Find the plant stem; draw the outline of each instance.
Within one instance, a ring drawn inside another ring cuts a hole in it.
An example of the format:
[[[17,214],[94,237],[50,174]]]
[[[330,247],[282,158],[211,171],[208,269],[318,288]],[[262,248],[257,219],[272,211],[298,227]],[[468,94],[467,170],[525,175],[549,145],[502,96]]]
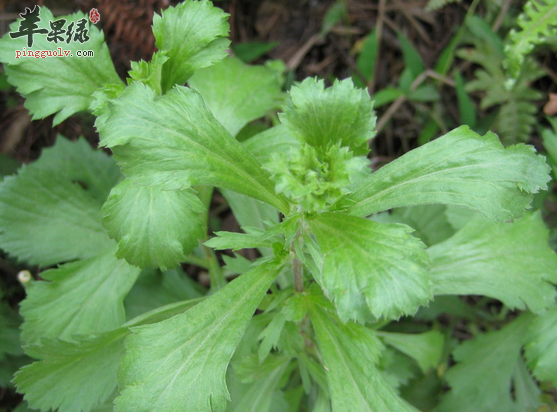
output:
[[[197,266],[205,269],[209,269],[209,263],[206,259],[192,254],[187,256],[183,259],[183,262],[189,264]]]
[[[294,285],[296,292],[303,292],[304,288],[303,279],[303,270],[302,265],[300,261],[297,257],[294,257],[292,261],[292,268],[294,283]]]
[[[208,268],[210,281],[210,292],[213,293],[224,287],[227,283],[226,279],[223,273],[214,250],[204,245],[202,246],[203,250],[206,256],[206,260],[208,264]]]

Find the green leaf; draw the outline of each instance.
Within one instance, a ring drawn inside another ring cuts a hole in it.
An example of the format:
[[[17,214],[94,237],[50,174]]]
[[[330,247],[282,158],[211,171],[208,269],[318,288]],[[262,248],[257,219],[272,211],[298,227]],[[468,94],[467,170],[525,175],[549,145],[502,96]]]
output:
[[[274,153],[271,161],[264,166],[271,174],[272,179],[276,182],[275,189],[277,193],[282,193],[294,203],[301,205],[305,211],[319,211],[327,209],[347,192],[346,187],[353,183],[366,177],[369,173],[369,160],[363,156],[354,156],[348,147],[341,147],[338,143],[330,145],[321,151],[307,144],[303,144],[300,149],[291,149],[287,155]]]
[[[459,230],[467,224],[473,217],[477,215],[477,212],[467,208],[455,206],[446,206],[445,213],[446,218],[455,231]]]
[[[399,97],[403,96],[405,93],[401,90],[397,88],[389,87],[380,90],[373,96],[374,100],[374,106],[376,109],[390,103],[394,101]]]
[[[0,184],[0,247],[8,253],[31,264],[38,264],[47,266],[60,262],[94,256],[111,247],[112,243],[102,227],[99,214],[100,204],[88,191],[68,176],[32,166],[23,166],[18,175],[5,178]]]
[[[406,154],[385,166],[365,180],[361,181],[339,206],[349,207],[349,213],[362,216],[397,207],[427,204],[445,204],[469,207],[496,221],[505,221],[522,216],[532,199],[532,194],[547,187],[549,169],[542,156],[536,156],[533,146],[517,145],[504,149],[495,134],[489,133],[482,137],[473,132],[466,126],[462,126],[439,138]]]
[[[378,47],[376,30],[374,29],[363,41],[361,51],[356,61],[356,66],[364,77],[366,81],[370,80],[373,74],[375,66],[377,63],[377,51]],[[364,88],[368,86],[358,76],[352,75],[353,79],[356,86]]]
[[[228,393],[225,383],[225,375],[228,364],[254,312],[270,285],[281,270],[282,264],[275,261],[269,261],[244,274],[204,301],[185,313],[156,324],[135,328],[126,343],[127,351],[120,370],[121,396],[116,399],[116,411],[159,412],[221,412],[225,410]]]
[[[542,133],[543,143],[545,148],[552,159],[557,165],[557,118],[550,118],[549,121],[553,127],[553,131],[548,129],[544,129]]]
[[[227,249],[238,250],[246,248],[257,248],[264,247],[271,248],[273,241],[261,236],[265,233],[258,230],[254,230],[253,233],[244,233],[220,231],[215,233],[216,236],[204,243],[205,245],[218,250],[223,250]]]
[[[454,35],[453,35],[447,46],[443,49],[438,58],[433,71],[442,75],[446,75],[452,66],[454,59],[455,50],[460,43],[462,35],[460,30]],[[432,1],[439,1],[443,2],[448,0],[429,0]]]
[[[476,124],[476,110],[474,105],[471,99],[466,92],[464,88],[464,83],[462,77],[458,71],[454,72],[455,81],[455,85],[459,111],[460,118],[460,122],[473,128]]]
[[[382,351],[380,361],[378,365],[386,382],[395,389],[399,395],[401,387],[406,387],[411,380],[421,374],[421,370],[415,361],[400,351],[387,347]]]
[[[322,37],[329,33],[332,29],[343,21],[347,16],[347,4],[342,0],[340,0],[330,6],[327,11],[323,19],[320,34]]]
[[[477,336],[473,339],[465,342],[456,348],[453,355],[458,364],[449,369],[446,375],[447,380],[452,389],[443,399],[437,410],[441,412],[490,412],[497,410],[512,411],[513,403],[511,396],[511,388],[512,376],[520,356],[521,348],[528,325],[528,316],[523,316],[510,323],[502,329]]]
[[[59,135],[55,146],[44,150],[40,159],[28,166],[22,167],[18,175],[6,178],[0,185],[0,246],[7,252],[32,264],[51,265],[58,262],[91,257],[111,247],[111,243],[100,223],[99,209],[112,187],[121,177],[119,169],[113,160],[101,151],[93,150],[83,138],[72,143]]]
[[[505,144],[510,144],[528,141],[536,122],[537,106],[534,101],[542,99],[543,95],[537,90],[531,87],[532,83],[544,75],[544,73],[533,60],[527,59],[523,62],[523,67],[520,75],[509,84],[509,79],[502,67],[503,56],[494,47],[489,40],[474,40],[475,49],[463,49],[457,53],[460,57],[485,67],[475,71],[475,79],[464,85],[467,92],[481,91],[483,96],[479,108],[486,109],[495,105],[501,105],[499,111],[494,113],[493,127]]]
[[[59,174],[78,184],[83,188],[102,205],[113,187],[117,184],[122,177],[119,168],[114,160],[101,150],[94,150],[86,140],[82,137],[75,141],[71,141],[58,134],[54,147],[43,150],[40,159],[31,164],[34,170],[39,170],[43,173]]]
[[[414,79],[425,70],[424,64],[418,52],[412,45],[405,35],[400,32],[397,32],[397,35],[400,42],[404,61],[406,69],[409,69],[412,74],[412,78]]]
[[[277,42],[262,43],[260,42],[246,42],[244,43],[237,43],[232,45],[232,49],[236,57],[247,63],[251,62],[261,57],[276,48],[280,44]]]
[[[196,1],[187,0],[174,7],[170,7],[163,11],[161,16],[155,14],[153,20],[153,31],[156,41],[156,45],[159,50],[166,51],[169,60],[164,64],[162,74],[162,92],[170,90],[175,84],[183,85],[192,75],[198,69],[212,65],[226,57],[226,50],[231,42],[225,38],[229,34],[228,15],[221,8],[215,7],[208,0]]]
[[[287,128],[283,125],[279,125],[263,131],[243,142],[243,146],[253,154],[260,163],[264,164],[270,161],[273,153],[283,153],[287,152],[292,148],[295,150],[299,150],[300,142],[288,132]]]
[[[331,397],[333,412],[375,412],[379,411],[400,412],[416,412],[418,411],[396,395],[395,391],[384,379],[375,365],[380,347],[379,343],[371,331],[357,324],[338,325],[322,308],[310,304],[310,317],[316,334],[318,346],[322,355]]]
[[[12,411],[15,412],[34,412],[34,410],[30,409],[25,401],[23,401]],[[103,410],[102,412],[104,412]]]
[[[137,82],[128,87],[122,95],[110,103],[108,116],[98,126],[101,137],[101,144],[112,149],[126,176],[131,176],[138,185],[158,185],[161,189],[175,190],[197,185],[207,185],[227,188],[266,202],[283,211],[289,210],[286,201],[275,194],[272,183],[255,158],[218,123],[204,104],[202,98],[196,91],[178,85],[164,96],[157,96],[153,90]]]
[[[125,261],[114,258],[114,249],[110,249],[103,254],[86,260],[63,265],[56,269],[51,269],[41,273],[41,277],[49,282],[42,281],[34,282],[27,289],[27,298],[21,303],[21,313],[25,320],[22,326],[22,341],[29,343],[36,343],[42,338],[68,338],[76,334],[97,333],[117,328],[125,322],[125,315],[123,301],[139,274],[139,269],[129,266]]]
[[[520,358],[513,375],[513,380],[516,408],[516,412],[529,411],[539,411],[538,407],[542,404],[541,399],[540,400],[541,391],[537,384],[526,367],[524,360]]]
[[[321,272],[314,275],[326,293],[335,301],[339,315],[343,320],[352,319],[362,321],[366,305],[375,317],[397,318],[405,314],[414,314],[420,305],[425,305],[432,298],[428,268],[428,259],[422,243],[410,235],[411,229],[404,225],[382,224],[349,215],[330,213],[322,213],[307,222],[321,250],[322,262],[318,262]]]
[[[26,347],[27,353],[40,360],[21,369],[14,378],[19,390],[33,407],[46,411],[59,408],[59,412],[82,412],[103,410],[95,407],[112,398],[117,388],[117,372],[120,361],[124,354],[124,338],[130,333],[129,326],[140,325],[152,322],[157,322],[187,310],[198,301],[185,301],[159,308],[134,319],[123,326],[112,331],[91,335],[74,336],[71,341],[56,339],[43,339],[40,345],[31,345]]]
[[[206,211],[204,206],[192,190],[163,190],[158,186],[141,186],[134,184],[133,179],[126,179],[113,189],[102,210],[103,223],[109,235],[118,241],[117,257],[126,259],[129,263],[141,267],[160,267],[163,271],[167,268],[174,268],[197,246],[198,242],[204,235],[202,214]]]
[[[7,176],[15,173],[20,166],[20,162],[19,161],[8,156],[4,154],[0,153],[0,182],[2,181],[4,176]]]
[[[538,314],[554,304],[556,292],[551,283],[557,283],[557,257],[548,244],[548,231],[538,211],[512,223],[493,223],[478,215],[451,238],[428,249],[432,262],[432,280],[435,294],[460,294],[483,295],[498,299],[510,308],[529,309]]]
[[[548,119],[553,126],[553,130],[547,129],[542,129],[541,134],[543,141],[544,148],[546,149],[549,158],[549,162],[551,165],[553,170],[553,174],[557,179],[557,117],[552,119]]]
[[[124,302],[126,315],[129,320],[147,312],[169,304],[181,301],[195,299],[204,296],[206,292],[201,285],[184,273],[181,269],[177,268],[163,273],[157,270],[147,269],[142,271],[138,279],[128,294]]]
[[[17,386],[19,392],[25,394],[25,398],[32,408],[47,411],[53,409],[62,412],[86,412],[107,400],[117,387],[117,373],[119,362],[124,352],[123,338],[126,334],[126,329],[120,329],[97,336],[79,337],[75,342],[50,339],[42,340],[43,345],[26,347],[28,352],[31,356],[42,360],[24,367],[17,373],[14,381]]]
[[[439,101],[441,97],[439,93],[436,88],[432,85],[422,85],[415,90],[411,90],[407,92],[407,96],[409,100],[416,102],[426,102]]]
[[[491,49],[496,55],[493,60],[497,60],[504,57],[504,46],[503,42],[497,33],[493,31],[491,25],[481,17],[473,15],[468,15],[465,21],[466,27],[475,38],[480,41],[485,43],[489,49]]]
[[[302,143],[306,143],[316,148],[326,148],[331,144],[341,141],[341,146],[349,147],[355,155],[365,155],[369,152],[368,141],[373,137],[376,118],[372,109],[373,105],[367,90],[355,88],[351,79],[346,79],[342,81],[335,81],[332,87],[325,89],[324,81],[311,78],[307,78],[299,86],[293,87],[290,91],[291,99],[284,108],[284,113],[279,114],[281,122],[287,127],[288,131]]]
[[[250,66],[235,58],[228,57],[214,66],[199,70],[187,83],[201,94],[205,103],[215,117],[229,132],[232,136],[236,136],[241,129],[251,121],[259,118],[278,106],[282,97],[281,87],[283,82],[282,74],[267,66]]]
[[[279,214],[276,208],[253,198],[225,189],[221,189],[220,192],[225,198],[232,211],[235,218],[241,227],[249,227],[263,230],[267,229],[269,224],[279,224]],[[261,247],[260,252],[265,256],[269,254],[269,250]]]
[[[555,34],[555,30],[557,18],[557,0],[529,0],[524,7],[523,13],[518,17],[517,22],[519,30],[511,30],[508,36],[509,42],[504,50],[507,56],[505,64],[512,76],[517,77],[520,71],[522,63],[527,55],[534,49],[534,46],[542,42],[545,37]]]
[[[384,214],[374,215],[371,219],[379,222],[394,223],[400,223],[405,224],[411,227],[416,231],[413,234],[422,240],[426,245],[430,246],[447,239],[455,233],[449,222],[445,214],[446,206],[440,205],[422,205],[418,206],[405,208],[398,208],[392,211],[384,221],[378,218]]]
[[[52,114],[57,113],[53,120],[53,126],[59,124],[74,113],[87,110],[93,99],[91,95],[105,84],[121,83],[113,64],[102,31],[88,22],[86,26],[90,39],[83,44],[76,41],[58,44],[47,41],[47,35],[34,34],[33,49],[35,53],[44,55],[48,51],[57,51],[59,47],[71,53],[71,57],[49,57],[45,58],[25,57],[16,57],[16,50],[20,51],[27,47],[27,36],[12,39],[7,32],[0,41],[0,60],[4,65],[9,81],[26,100],[24,105],[31,113],[34,119],[44,118]],[[37,24],[39,28],[50,30],[49,21],[55,20],[50,10],[42,5],[40,9],[40,20]],[[65,28],[81,19],[88,19],[85,14],[79,12],[71,15],[60,17],[67,20]],[[94,57],[78,57],[75,51],[84,49],[94,51]],[[10,26],[10,31],[17,31],[21,18]]]
[[[232,403],[226,410],[232,412],[269,412],[275,398],[274,394],[279,386],[281,379],[285,373],[289,365],[289,360],[282,357],[270,357],[260,365],[257,365],[257,376],[248,384],[239,385],[236,391],[231,390]],[[232,375],[237,382],[240,379],[236,376]]]
[[[0,288],[0,361],[4,360],[7,355],[13,355],[18,356],[23,354],[20,343],[19,328],[21,321],[16,312],[11,310],[9,306],[2,301],[2,291]]]
[[[439,121],[434,113],[433,117],[431,114],[429,120],[423,125],[422,130],[418,136],[418,145],[421,146],[429,142],[434,138],[438,136],[438,133],[441,126]]]
[[[554,307],[544,314],[534,318],[530,325],[526,337],[525,356],[534,375],[539,381],[550,381],[557,386],[557,308]]]
[[[235,258],[226,255],[222,255],[225,265],[223,268],[226,272],[225,273],[226,275],[231,274],[241,274],[245,272],[250,269],[250,268],[253,263],[251,260],[247,259],[234,251]]]
[[[261,341],[259,348],[258,353],[259,362],[262,363],[269,355],[272,349],[278,347],[280,338],[285,325],[286,319],[285,314],[279,313],[275,314],[273,318],[269,324],[260,334],[257,339]]]
[[[128,83],[132,83],[134,80],[145,84],[152,88],[158,96],[163,94],[162,87],[162,73],[164,64],[168,61],[169,57],[167,56],[165,51],[159,51],[153,54],[151,62],[147,62],[143,60],[136,62],[131,62],[131,71],[127,72],[129,76]]]
[[[412,358],[417,362],[424,373],[431,368],[438,366],[443,354],[444,346],[444,335],[437,331],[431,331],[419,334],[411,334],[384,332],[377,333],[386,343],[402,352]]]
[[[439,295],[434,297],[434,300],[430,303],[428,307],[421,307],[415,317],[416,320],[433,321],[445,313],[455,317],[462,318],[466,320],[472,320],[476,316],[476,312],[473,307],[466,304],[459,296],[451,295]]]

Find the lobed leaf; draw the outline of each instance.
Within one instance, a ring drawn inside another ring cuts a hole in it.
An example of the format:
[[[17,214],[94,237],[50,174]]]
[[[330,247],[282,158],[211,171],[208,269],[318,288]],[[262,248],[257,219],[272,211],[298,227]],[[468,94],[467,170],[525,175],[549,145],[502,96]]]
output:
[[[28,295],[21,305],[21,313],[25,320],[22,326],[22,340],[27,343],[37,343],[43,338],[70,338],[76,334],[96,333],[113,329],[122,325],[126,319],[124,309],[123,300],[135,282],[140,270],[130,266],[125,261],[114,258],[114,247],[104,253],[85,260],[63,265],[56,269],[51,269],[41,273],[41,277],[49,282],[41,281],[33,282],[27,290]]]
[[[281,88],[283,80],[280,72],[269,66],[250,66],[235,58],[229,57],[212,66],[197,71],[188,82],[191,87],[199,92],[213,115],[228,131],[232,136],[236,136],[240,130],[251,121],[262,117],[269,111],[277,107],[283,95]]]
[[[217,120],[234,136],[251,121],[259,118],[277,106],[283,95],[281,88],[283,81],[282,74],[270,64],[266,66],[252,66],[245,64],[239,59],[229,57],[211,67],[199,70],[195,74],[189,81],[189,85],[200,93],[208,107]],[[266,220],[278,223],[278,213],[276,208],[250,197],[222,188],[221,192],[231,207],[235,216],[242,227],[259,227],[263,229],[262,223]]]
[[[400,223],[405,224],[411,227],[415,230],[414,235],[424,242],[427,246],[431,246],[444,240],[452,236],[455,232],[448,220],[446,216],[446,206],[442,205],[421,205],[419,206],[394,209],[391,213],[382,213],[374,215],[371,220],[382,223]],[[462,209],[468,212],[469,209]]]
[[[283,125],[277,125],[254,136],[243,142],[243,146],[247,149],[263,164],[264,164],[270,161],[273,153],[286,153],[291,148],[298,151],[301,146],[300,142],[288,132],[287,128]]]
[[[7,32],[0,40],[0,62],[4,64],[9,81],[26,100],[24,105],[31,113],[34,119],[40,119],[56,113],[53,122],[54,127],[75,113],[87,110],[93,99],[91,95],[105,84],[121,83],[113,64],[102,31],[88,22],[86,14],[79,12],[74,14],[55,18],[67,20],[65,28],[80,19],[87,19],[87,28],[90,39],[84,43],[73,41],[68,44],[64,41],[60,44],[46,41],[47,35],[34,34],[33,50],[36,52],[57,50],[60,46],[63,50],[71,52],[71,57],[53,57],[41,58],[16,56],[15,51],[27,48],[27,36],[12,39]],[[40,6],[38,28],[50,30],[49,21],[55,20],[50,10],[44,6]],[[83,49],[94,51],[94,57],[78,57],[75,51]],[[10,25],[10,31],[17,31],[20,19]]]
[[[196,299],[204,296],[207,291],[198,283],[192,278],[186,275],[180,267],[163,273],[158,270],[150,269],[146,269],[141,272],[136,282],[126,297],[124,303],[127,319],[132,319],[149,311],[154,310],[163,306],[182,301]]]
[[[116,400],[116,411],[159,412],[224,412],[229,397],[225,382],[225,374],[230,360],[263,296],[280,271],[283,264],[276,261],[269,261],[247,272],[213,295],[185,313],[156,324],[134,328],[126,344],[127,350],[120,371],[121,395]]]
[[[450,294],[460,294],[483,295],[498,299],[511,309],[528,309],[535,313],[541,313],[547,308],[553,305],[557,294],[553,285],[557,282],[557,256],[548,245],[548,231],[539,213],[529,214],[513,223],[493,223],[478,215],[452,237],[428,249],[432,262],[431,276],[434,293],[439,295]]]
[[[162,84],[163,68],[165,63],[170,59],[165,51],[158,51],[153,54],[150,63],[142,60],[138,62],[131,62],[131,69],[128,73],[129,77],[127,83],[131,83],[135,81],[143,83],[147,85],[155,91],[157,95],[163,95]]]
[[[291,100],[285,105],[283,113],[279,115],[281,121],[292,135],[302,143],[306,143],[316,148],[324,148],[341,140],[341,146],[349,147],[355,155],[365,155],[369,152],[368,141],[373,137],[376,118],[373,111],[373,104],[367,90],[355,88],[351,79],[340,81],[335,81],[332,87],[325,89],[324,81],[311,78],[307,78],[298,87],[293,87],[290,91]]]
[[[281,210],[288,210],[286,201],[275,194],[272,183],[255,158],[218,123],[204,104],[201,96],[194,90],[179,86],[162,96],[157,96],[153,90],[141,83],[135,82],[119,97],[110,103],[110,111],[105,119],[97,124],[101,137],[101,144],[112,149],[125,174],[132,177],[138,185],[155,185],[164,190],[182,189],[195,185],[208,185],[227,188],[266,202]]]
[[[553,0],[529,0],[524,6],[523,13],[518,17],[517,22],[519,30],[511,30],[508,36],[509,42],[505,49],[507,57],[505,64],[512,76],[516,78],[520,71],[524,57],[533,50],[535,45],[540,43],[545,37],[555,34],[557,25],[557,1]]]
[[[412,358],[416,361],[424,373],[429,369],[438,366],[443,354],[444,346],[444,335],[440,332],[435,330],[418,334],[413,334],[386,332],[378,332],[378,334],[386,343]]]
[[[337,213],[324,213],[306,221],[320,248],[320,273],[313,274],[326,293],[334,300],[340,317],[344,320],[353,319],[363,322],[367,306],[375,317],[397,318],[405,314],[414,314],[420,305],[425,305],[432,297],[428,267],[429,261],[423,245],[420,241],[410,235],[411,229],[403,225],[378,223],[361,218]]]
[[[25,398],[32,408],[43,411],[56,410],[60,412],[89,412],[95,407],[108,400],[117,387],[117,371],[120,360],[124,352],[123,338],[126,334],[126,330],[118,330],[95,336],[78,337],[75,342],[53,339],[44,339],[41,346],[33,346],[26,348],[29,354],[41,360],[30,365],[23,367],[16,375],[14,380],[19,392],[25,394]]]
[[[102,152],[93,150],[85,140],[81,139],[71,143],[59,135],[55,146],[44,150],[40,159],[28,166],[23,166],[18,175],[5,178],[0,184],[0,247],[10,254],[31,264],[51,265],[59,262],[95,256],[111,247],[112,243],[104,231],[100,222],[99,209],[114,184],[119,180],[121,175],[115,162]]]
[[[58,134],[55,147],[44,149],[39,159],[32,164],[33,170],[39,170],[44,173],[60,174],[73,182],[77,183],[101,204],[105,201],[111,190],[122,178],[119,168],[114,160],[102,151],[93,149],[87,141],[82,136],[75,141],[71,141]]]
[[[212,2],[205,0],[197,1],[187,0],[174,7],[169,7],[159,15],[155,14],[153,20],[153,33],[156,40],[156,45],[159,50],[165,51],[168,58],[162,69],[162,89],[163,93],[169,90],[176,84],[183,85],[193,74],[197,70],[211,65],[221,60],[227,56],[226,50],[231,42],[225,38],[229,34],[228,15],[220,8],[214,7]]]
[[[119,328],[106,332],[94,334],[75,336],[70,340],[45,338],[40,345],[30,345],[25,348],[29,355],[40,360],[24,367],[14,377],[19,393],[23,393],[33,408],[45,411],[58,408],[59,412],[89,412],[112,411],[112,400],[117,389],[117,372],[120,361],[124,354],[124,338],[130,334],[130,326],[146,324],[163,320],[186,310],[198,302],[198,300],[189,300],[161,307],[134,319]],[[104,408],[102,403],[110,405]]]
[[[99,213],[100,203],[77,183],[73,183],[68,177],[46,170],[35,168],[31,166],[22,166],[18,175],[7,177],[0,183],[0,247],[8,253],[31,264],[50,265],[64,261],[91,257],[111,247],[111,242],[101,225]]]
[[[511,388],[512,376],[520,357],[520,353],[528,323],[528,316],[524,316],[512,322],[500,330],[480,335],[463,343],[452,353],[457,363],[448,371],[446,377],[452,389],[443,399],[438,408],[439,412],[490,412],[496,410],[513,411],[513,401],[511,397]]]
[[[505,149],[493,132],[481,137],[464,125],[445,135],[400,157],[382,168],[355,186],[353,192],[340,202],[338,208],[347,207],[349,212],[356,215],[363,216],[397,207],[412,206],[427,204],[444,204],[468,207],[481,213],[493,221],[505,221],[520,217],[529,206],[533,194],[547,187],[549,169],[542,156],[536,156],[533,147],[520,144]]]
[[[554,307],[545,313],[533,319],[526,335],[525,356],[534,375],[539,381],[550,381],[557,386],[557,308]]]
[[[290,363],[288,358],[280,357],[271,357],[260,365],[257,365],[258,374],[257,378],[251,382],[240,384],[238,375],[232,374],[230,376],[233,380],[229,379],[231,387],[232,402],[225,411],[230,412],[270,412],[273,404],[276,398],[277,390],[283,377]]]
[[[102,210],[102,220],[108,234],[118,242],[117,256],[125,259],[131,264],[141,267],[159,267],[163,270],[177,266],[197,245],[199,240],[204,236],[204,232],[202,214],[206,211],[203,205],[192,189],[176,190],[163,190],[158,186],[141,186],[134,184],[133,179],[126,179],[113,189]]]
[[[385,380],[375,365],[380,347],[378,342],[372,332],[357,324],[337,325],[324,309],[312,304],[309,311],[326,372],[332,404],[332,411],[337,412],[375,412],[379,411],[402,412],[418,412],[416,409],[397,396],[394,390]]]

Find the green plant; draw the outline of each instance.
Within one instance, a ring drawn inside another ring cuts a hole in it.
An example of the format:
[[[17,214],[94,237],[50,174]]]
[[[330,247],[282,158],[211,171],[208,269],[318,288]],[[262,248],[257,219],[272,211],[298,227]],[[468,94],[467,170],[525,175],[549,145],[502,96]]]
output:
[[[518,16],[516,28],[511,29],[504,43],[486,22],[479,17],[471,16],[467,19],[466,24],[470,33],[468,41],[473,44],[475,48],[459,50],[458,56],[483,67],[475,72],[476,79],[466,85],[467,92],[483,92],[480,108],[484,110],[496,108],[491,127],[498,132],[504,143],[511,144],[528,140],[536,123],[537,107],[535,103],[543,98],[543,94],[531,87],[532,83],[544,75],[537,62],[528,56],[533,51],[534,46],[545,42],[548,37],[555,32],[557,13],[557,3],[553,1],[540,1],[530,0],[524,6],[523,13]]]
[[[10,82],[26,97],[26,105],[36,118],[56,113],[55,123],[85,108],[95,114],[102,147],[111,149],[113,157],[92,149],[83,139],[71,143],[62,138],[38,160],[0,183],[0,248],[31,264],[60,266],[41,272],[43,280],[30,282],[21,310],[24,319],[21,335],[27,354],[37,360],[16,373],[14,382],[31,407],[45,411],[230,411],[412,411],[437,407],[442,411],[521,411],[541,405],[529,368],[538,379],[557,383],[555,287],[557,258],[547,245],[547,231],[538,212],[527,213],[533,194],[546,188],[550,168],[531,146],[521,144],[504,148],[492,132],[481,137],[464,125],[370,173],[368,141],[373,138],[375,121],[370,95],[346,79],[326,88],[324,82],[310,78],[293,87],[286,97],[281,89],[283,67],[279,61],[252,67],[226,55],[227,16],[208,1],[187,1],[156,16],[153,28],[159,50],[150,62],[133,63],[127,86],[117,78],[100,31],[90,26],[96,60],[55,58],[45,61],[15,60],[9,52],[19,43],[5,36],[0,42],[0,51]],[[452,342],[439,326],[412,334],[391,328],[403,315],[432,320],[436,311],[457,313],[489,330],[455,349],[456,364],[444,375]],[[209,240],[207,214],[214,186],[226,197],[244,233],[218,232]],[[432,404],[403,391],[409,381],[429,379],[435,389],[445,377],[453,389]],[[483,313],[452,298],[473,293],[502,301],[501,313]],[[208,271],[212,288],[207,292],[181,273],[180,262],[196,264]],[[277,109],[283,107],[274,126],[250,137],[246,125]],[[221,268],[215,250],[258,248],[260,259],[224,256],[225,266]],[[525,311],[498,329],[508,309]],[[52,18],[46,8],[40,9],[43,17]],[[244,131],[245,141],[234,139]],[[82,15],[63,17],[75,21]]]
[[[509,34],[509,41],[506,50],[507,58],[506,65],[512,77],[516,78],[521,70],[528,70],[521,67],[525,58],[534,48],[534,46],[543,42],[545,37],[548,37],[555,33],[555,29],[557,26],[557,2],[554,0],[529,0],[524,6],[523,13],[519,16],[517,21],[519,28],[518,30],[512,30]]]

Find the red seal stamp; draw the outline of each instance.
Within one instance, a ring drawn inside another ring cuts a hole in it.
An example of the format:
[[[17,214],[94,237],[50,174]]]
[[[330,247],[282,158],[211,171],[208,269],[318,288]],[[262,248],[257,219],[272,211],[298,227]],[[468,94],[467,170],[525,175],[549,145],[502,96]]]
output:
[[[89,17],[90,21],[94,24],[96,24],[100,19],[100,15],[99,11],[95,8],[93,8],[90,10]]]

